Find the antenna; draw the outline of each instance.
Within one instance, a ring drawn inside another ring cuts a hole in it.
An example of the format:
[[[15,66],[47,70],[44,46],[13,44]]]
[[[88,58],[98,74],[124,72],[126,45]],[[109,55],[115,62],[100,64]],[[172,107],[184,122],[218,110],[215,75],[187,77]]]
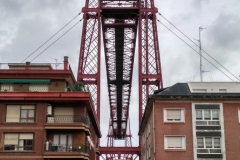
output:
[[[202,56],[201,49],[202,51],[201,42],[201,34],[200,34],[203,29],[207,29],[206,28],[202,28],[202,26],[200,26],[199,29],[199,41],[198,39],[199,43],[199,47],[200,61],[200,80],[202,83],[203,77],[203,72],[204,72],[202,68]]]
[[[56,70],[59,64],[57,62],[58,60],[54,58],[50,57],[51,58],[55,60],[56,61],[55,68]]]

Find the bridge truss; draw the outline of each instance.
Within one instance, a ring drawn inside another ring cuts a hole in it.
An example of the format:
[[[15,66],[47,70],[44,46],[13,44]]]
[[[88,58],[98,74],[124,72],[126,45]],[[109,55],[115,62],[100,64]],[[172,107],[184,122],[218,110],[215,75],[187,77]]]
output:
[[[154,5],[154,0],[86,0],[85,6],[82,10],[84,19],[82,33],[78,71],[78,81],[82,81],[92,94],[93,100],[98,118],[100,119],[100,78],[101,50],[103,46],[106,65],[108,90],[110,106],[110,116],[107,147],[100,147],[100,153],[108,160],[121,159],[132,160],[139,156],[141,152],[140,147],[132,147],[129,112],[134,59],[134,54],[138,53],[138,69],[139,83],[138,87],[139,91],[139,123],[140,123],[147,101],[148,95],[152,94],[154,90],[159,89],[163,87],[161,68],[156,19],[157,8]],[[114,140],[125,140],[125,147],[121,148],[114,146]],[[103,37],[103,45],[100,44]]]

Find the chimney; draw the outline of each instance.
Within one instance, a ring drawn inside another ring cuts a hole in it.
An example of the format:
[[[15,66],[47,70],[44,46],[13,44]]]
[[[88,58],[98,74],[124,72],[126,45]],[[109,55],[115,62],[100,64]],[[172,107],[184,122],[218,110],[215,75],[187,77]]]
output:
[[[64,64],[64,70],[68,70],[68,56],[64,56],[64,62],[63,60]]]
[[[30,62],[26,62],[26,65],[25,70],[30,70]]]

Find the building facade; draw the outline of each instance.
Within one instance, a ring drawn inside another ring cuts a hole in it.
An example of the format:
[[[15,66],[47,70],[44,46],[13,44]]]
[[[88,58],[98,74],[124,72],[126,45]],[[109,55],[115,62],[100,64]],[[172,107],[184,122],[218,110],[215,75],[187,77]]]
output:
[[[159,90],[149,97],[145,112],[140,127],[139,134],[141,137],[141,149],[142,151],[141,160],[173,160],[177,159],[190,160],[234,160],[239,159],[240,155],[240,102],[240,83],[230,82],[191,82],[187,83],[178,83],[170,87]]]
[[[29,159],[34,160],[70,159],[95,160],[99,159],[98,140],[101,136],[99,124],[91,99],[90,93],[83,90],[82,84],[77,83],[68,63],[67,57],[64,57],[63,69],[53,69],[50,64],[31,64],[27,62],[26,64],[8,64],[9,69],[0,69],[0,85],[1,89],[0,96],[0,159],[3,160]]]

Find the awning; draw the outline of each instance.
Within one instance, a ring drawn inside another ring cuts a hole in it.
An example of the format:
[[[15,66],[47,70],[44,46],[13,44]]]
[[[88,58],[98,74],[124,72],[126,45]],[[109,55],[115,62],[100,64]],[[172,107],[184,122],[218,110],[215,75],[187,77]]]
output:
[[[50,80],[48,79],[0,79],[0,83],[9,83],[22,84],[37,83],[50,83]]]

